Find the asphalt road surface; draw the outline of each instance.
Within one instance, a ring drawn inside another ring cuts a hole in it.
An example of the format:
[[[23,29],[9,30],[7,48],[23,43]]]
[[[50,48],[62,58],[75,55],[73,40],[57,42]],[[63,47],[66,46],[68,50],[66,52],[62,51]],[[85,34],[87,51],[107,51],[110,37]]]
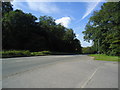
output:
[[[93,60],[93,58],[86,55],[58,55],[56,56],[43,56],[29,57],[15,58],[3,59],[2,64],[3,64],[2,67],[3,72],[2,73],[2,79],[3,79],[2,83],[2,87],[5,88],[118,88],[118,64],[117,62],[105,61],[99,61]]]

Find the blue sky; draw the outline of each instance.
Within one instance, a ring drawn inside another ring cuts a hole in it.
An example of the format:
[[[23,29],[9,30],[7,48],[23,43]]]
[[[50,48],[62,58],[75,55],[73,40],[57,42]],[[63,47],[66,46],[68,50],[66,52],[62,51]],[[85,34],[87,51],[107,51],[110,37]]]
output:
[[[31,2],[28,0],[27,0],[24,2],[18,2],[15,0],[11,3],[13,4],[13,8],[16,9],[20,9],[27,13],[31,13],[37,17],[38,19],[41,16],[45,15],[50,16],[52,16],[56,21],[56,23],[60,23],[66,27],[68,28],[72,28],[76,34],[77,38],[80,40],[82,47],[92,46],[92,42],[88,43],[89,42],[84,41],[82,31],[86,30],[85,29],[85,27],[90,17],[91,15],[92,17],[93,11],[100,10],[101,4],[102,6],[104,2],[101,2],[101,0],[96,0],[96,2]]]

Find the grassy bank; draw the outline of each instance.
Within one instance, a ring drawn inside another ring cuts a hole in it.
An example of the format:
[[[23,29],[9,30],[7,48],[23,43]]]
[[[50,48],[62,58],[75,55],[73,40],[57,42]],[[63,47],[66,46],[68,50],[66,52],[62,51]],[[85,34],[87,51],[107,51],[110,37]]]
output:
[[[103,54],[90,54],[92,55],[88,55],[94,57],[95,59],[95,60],[108,61],[120,61],[119,57],[117,56],[110,56]]]
[[[0,52],[1,55],[2,53],[2,58],[6,58],[17,57],[24,57],[33,56],[37,56],[50,55],[52,53],[49,51],[45,51],[35,52],[31,52],[28,50],[11,50],[7,51],[4,51]]]
[[[2,58],[6,58],[19,57],[24,57],[35,56],[39,56],[52,55],[69,55],[74,53],[72,53],[58,52],[45,51],[35,52],[31,52],[28,50],[11,50],[7,51],[4,51],[0,52],[1,55],[2,53]]]

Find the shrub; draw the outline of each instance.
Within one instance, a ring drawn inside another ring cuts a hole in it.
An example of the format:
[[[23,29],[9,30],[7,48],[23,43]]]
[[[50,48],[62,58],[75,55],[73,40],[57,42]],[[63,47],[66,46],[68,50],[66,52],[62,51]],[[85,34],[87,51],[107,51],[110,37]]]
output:
[[[31,56],[39,56],[44,54],[41,52],[31,52]]]
[[[82,49],[82,53],[85,54],[93,54],[97,52],[91,47],[83,47]]]
[[[43,54],[47,54],[47,55],[52,53],[49,51],[42,51]]]
[[[10,50],[8,51],[2,51],[2,55],[3,59],[5,57],[15,57],[26,56],[30,56],[30,51],[26,50],[21,50],[23,51],[19,50]]]
[[[48,55],[52,53],[49,51],[43,51],[39,52],[31,52],[31,56],[35,56]]]

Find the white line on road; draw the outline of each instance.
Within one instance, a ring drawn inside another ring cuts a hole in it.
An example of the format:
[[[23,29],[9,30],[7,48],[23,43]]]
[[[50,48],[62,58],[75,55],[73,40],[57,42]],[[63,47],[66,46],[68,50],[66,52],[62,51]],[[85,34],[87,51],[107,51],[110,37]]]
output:
[[[80,88],[84,88],[92,78],[98,70],[100,67],[98,67],[93,73],[87,80]]]

